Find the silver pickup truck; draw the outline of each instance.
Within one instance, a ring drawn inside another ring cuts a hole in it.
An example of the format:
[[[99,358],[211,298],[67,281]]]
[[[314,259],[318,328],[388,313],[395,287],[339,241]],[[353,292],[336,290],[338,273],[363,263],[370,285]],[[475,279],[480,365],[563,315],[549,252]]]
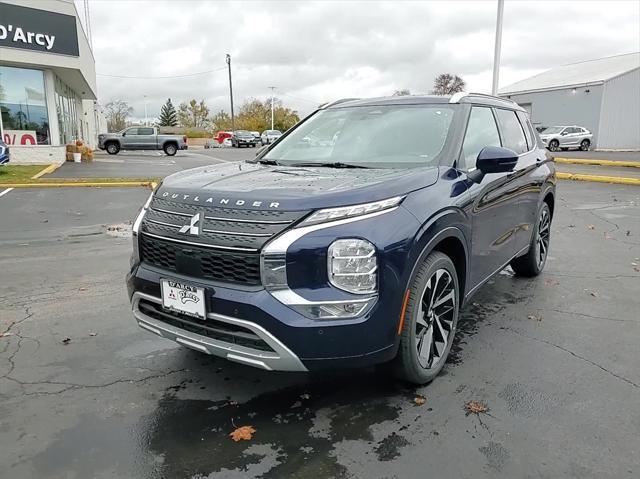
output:
[[[178,150],[187,150],[187,136],[158,134],[158,129],[151,127],[131,127],[117,133],[98,134],[98,146],[101,150],[105,150],[110,154],[115,155],[121,150],[163,150],[167,155],[171,156],[175,155]]]

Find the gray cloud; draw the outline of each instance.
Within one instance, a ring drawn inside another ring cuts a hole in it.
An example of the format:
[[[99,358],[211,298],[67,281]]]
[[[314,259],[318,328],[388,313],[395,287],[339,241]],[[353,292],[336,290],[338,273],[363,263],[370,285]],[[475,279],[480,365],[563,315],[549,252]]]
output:
[[[168,76],[216,69],[225,67],[225,52],[233,57],[234,95],[237,104],[250,97],[267,98],[271,84],[278,87],[277,93],[284,103],[307,114],[317,103],[345,96],[371,96],[391,94],[395,89],[408,88],[414,92],[428,92],[436,74],[444,71],[460,74],[474,91],[490,90],[496,7],[496,1],[449,2],[369,1],[282,2],[132,1],[94,1],[90,3],[97,72],[124,76]],[[555,65],[640,50],[640,11],[636,1],[546,2],[506,1],[504,21],[501,84],[505,85]],[[113,99],[126,99],[135,109],[137,118],[144,115],[145,94],[150,116],[155,116],[168,96],[176,103],[193,98],[204,98],[214,111],[228,106],[228,87],[226,71],[222,70],[206,75],[173,79],[141,80],[98,77],[99,99],[103,104]]]

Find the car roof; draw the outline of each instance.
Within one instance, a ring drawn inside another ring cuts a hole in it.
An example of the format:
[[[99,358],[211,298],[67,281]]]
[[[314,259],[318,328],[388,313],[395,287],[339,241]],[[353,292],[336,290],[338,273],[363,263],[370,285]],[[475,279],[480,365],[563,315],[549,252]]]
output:
[[[333,109],[349,107],[379,106],[392,105],[448,104],[474,104],[507,108],[524,112],[525,110],[513,101],[509,99],[477,93],[471,93],[462,92],[452,95],[441,96],[435,95],[413,95],[393,96],[363,99],[355,98],[347,98],[334,101],[321,106],[320,109]]]

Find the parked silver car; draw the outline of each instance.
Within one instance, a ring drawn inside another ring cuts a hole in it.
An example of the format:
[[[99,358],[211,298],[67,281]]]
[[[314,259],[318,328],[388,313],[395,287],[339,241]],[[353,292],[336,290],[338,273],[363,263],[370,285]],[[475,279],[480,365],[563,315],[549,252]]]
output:
[[[266,130],[262,132],[261,137],[261,141],[262,145],[270,144],[276,140],[281,136],[282,136],[282,132],[278,130]]]
[[[593,134],[585,128],[573,125],[575,126],[551,126],[546,128],[540,133],[540,137],[546,147],[551,151],[566,150],[571,148],[575,148],[584,151],[590,150]]]
[[[109,154],[114,155],[123,150],[162,150],[169,156],[175,155],[178,150],[185,150],[188,148],[187,141],[187,137],[182,135],[176,135],[160,134],[157,128],[153,127],[131,127],[116,133],[98,134],[98,147],[102,150],[106,150]]]

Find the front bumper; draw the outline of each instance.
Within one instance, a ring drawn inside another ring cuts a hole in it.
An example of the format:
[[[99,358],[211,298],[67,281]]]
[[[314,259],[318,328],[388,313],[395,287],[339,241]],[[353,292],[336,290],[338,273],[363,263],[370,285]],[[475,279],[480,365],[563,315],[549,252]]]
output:
[[[132,308],[139,327],[165,338],[170,339],[180,344],[207,354],[223,357],[229,360],[267,370],[294,371],[307,371],[307,369],[296,355],[281,342],[265,329],[252,322],[213,313],[207,314],[207,319],[222,322],[248,330],[269,346],[272,351],[267,351],[237,344],[206,336],[174,326],[166,322],[154,318],[140,309],[141,300],[160,305],[162,299],[136,291],[132,298]]]

